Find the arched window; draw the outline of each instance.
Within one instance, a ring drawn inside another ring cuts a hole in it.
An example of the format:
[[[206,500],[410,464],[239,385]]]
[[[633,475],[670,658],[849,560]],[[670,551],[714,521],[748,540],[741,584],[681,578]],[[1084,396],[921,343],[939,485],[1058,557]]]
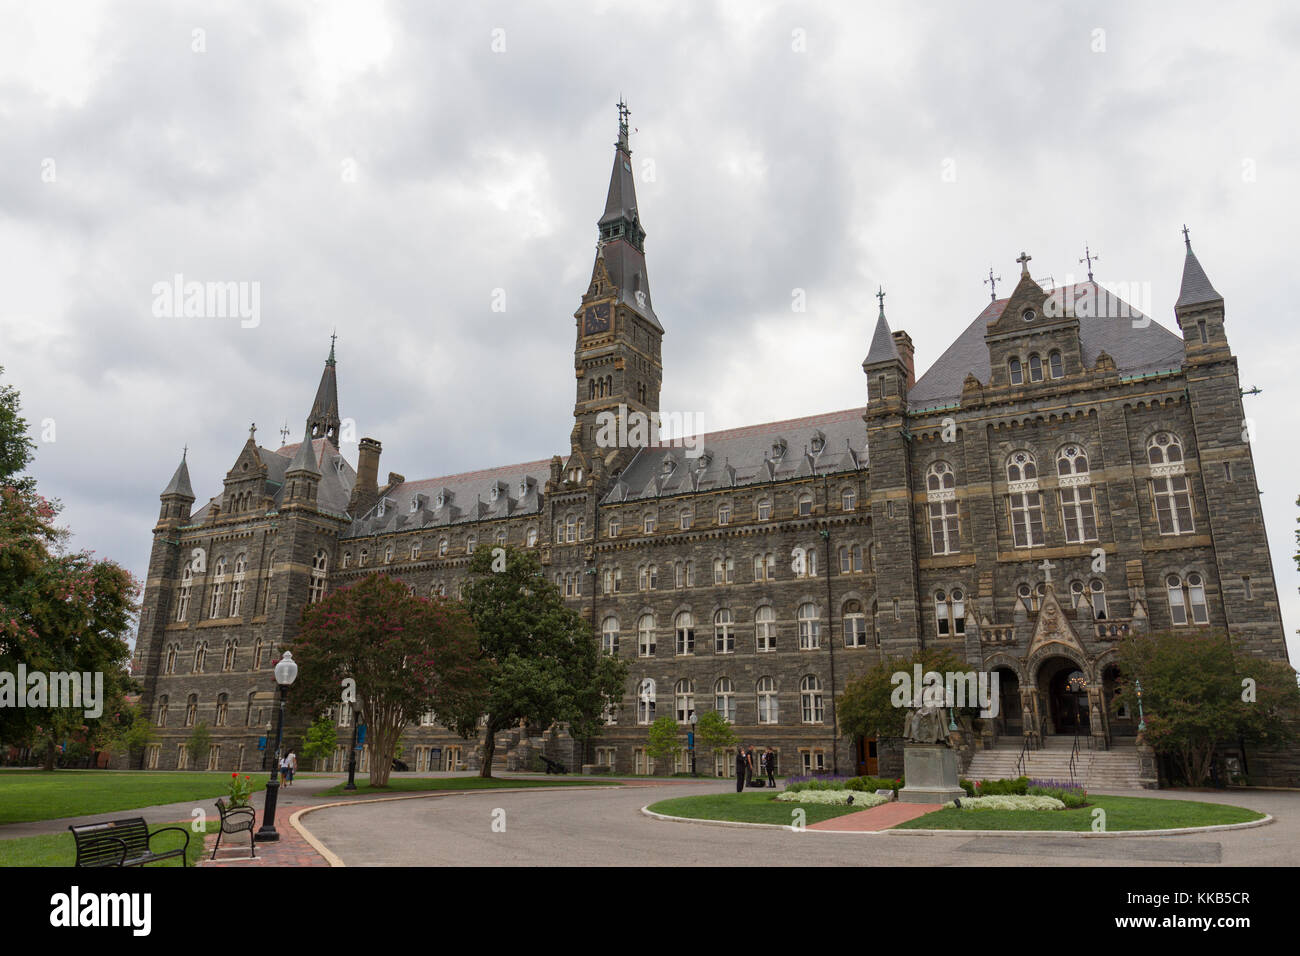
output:
[[[1094,618],[1099,621],[1108,618],[1108,613],[1104,582],[1099,579],[1091,579],[1089,588],[1091,604]]]
[[[801,679],[801,706],[803,723],[812,724],[819,724],[824,722],[824,703],[822,682],[814,675],[808,675]]]
[[[351,566],[352,555],[351,551],[344,551],[342,565],[343,569],[347,569]]]
[[[393,555],[393,547],[391,544],[386,546],[384,556],[384,563],[389,565],[392,561]]]
[[[358,566],[363,567],[367,565],[369,553],[367,548],[361,548],[359,552]]]
[[[602,650],[607,654],[617,656],[619,649],[619,623],[617,617],[610,616],[605,618],[602,624]]]
[[[964,592],[957,587],[948,592],[941,590],[935,592],[937,635],[942,638],[965,636]]]
[[[955,486],[955,475],[950,464],[945,461],[937,461],[929,466],[926,476],[926,486],[932,553],[936,555],[957,553],[959,549],[959,528]]]
[[[679,514],[679,530],[688,530],[692,528],[693,524],[693,510],[689,509],[683,509]]]
[[[656,687],[653,679],[647,678],[642,680],[638,686],[637,695],[637,722],[641,725],[653,724],[655,718],[656,696]]]
[[[167,646],[164,670],[164,674],[174,674],[176,671],[176,665],[179,648],[179,644],[171,644]]]
[[[694,697],[695,693],[695,681],[690,679],[682,679],[676,683],[674,692],[676,720],[681,724],[687,724],[695,709]]]
[[[238,641],[234,639],[227,639],[225,642],[222,670],[226,672],[233,671],[235,667],[238,645]]]
[[[193,582],[193,573],[191,567],[187,564],[182,573],[180,586],[178,592],[176,622],[183,622],[188,618],[191,589]]]
[[[775,613],[771,606],[765,606],[757,608],[755,616],[756,642],[757,651],[761,652],[776,651],[776,634]]]
[[[417,561],[419,558],[421,550],[421,544],[418,540],[411,543],[409,555],[409,560],[413,561]]]
[[[1045,586],[1042,582],[1032,589],[1028,583],[1018,584],[1017,595],[1029,612],[1035,612],[1039,609],[1042,599],[1045,595]]]
[[[161,695],[158,700],[158,707],[157,726],[161,728],[166,727],[168,714],[169,703],[169,699],[167,695]]]
[[[254,648],[254,661],[253,665],[254,669],[260,669],[262,666],[264,643],[262,638],[256,638]]]
[[[1044,545],[1044,537],[1041,500],[1035,459],[1032,454],[1023,450],[1012,453],[1007,463],[1008,490],[1007,505],[1014,547],[1030,547]]]
[[[328,566],[328,555],[324,549],[319,549],[314,556],[311,573],[309,593],[309,603],[318,603],[324,596]]]
[[[475,552],[477,545],[477,537],[474,533],[467,538],[466,551],[467,554],[472,554]]]
[[[727,609],[721,609],[714,614],[715,638],[715,653],[722,654],[735,653],[735,639],[733,617],[731,610]]]
[[[1062,354],[1059,350],[1054,350],[1049,353],[1049,372],[1051,378],[1056,379],[1063,377],[1063,359]]]
[[[842,510],[847,512],[855,510],[856,506],[856,491],[850,488],[848,489],[843,489],[841,493],[841,500]]]
[[[1011,385],[1015,386],[1019,386],[1023,384],[1023,375],[1022,364],[1018,358],[1014,357],[1009,359],[1008,365],[1009,377]]]
[[[438,554],[441,558],[447,555],[449,547],[449,543],[448,539],[444,537],[439,540],[438,549]]]
[[[756,514],[758,520],[769,520],[771,516],[771,502],[767,499],[760,499],[756,506]]]
[[[676,644],[676,652],[678,656],[694,654],[695,644],[695,635],[693,617],[689,611],[682,611],[676,617],[675,622]]]
[[[799,496],[797,503],[796,512],[796,516],[807,516],[812,514],[813,506],[813,497],[807,493]]]
[[[204,641],[200,641],[196,644],[193,665],[192,673],[203,673],[206,661],[207,643]]]
[[[1189,624],[1208,624],[1208,613],[1203,579],[1199,573],[1190,573],[1183,579],[1176,575],[1169,575],[1166,580],[1169,605],[1172,625],[1185,626]]]
[[[1096,540],[1097,534],[1094,500],[1090,480],[1089,462],[1086,452],[1078,444],[1066,444],[1057,451],[1057,468],[1062,519],[1066,540],[1073,543]]]
[[[197,713],[197,701],[198,699],[196,694],[190,694],[187,700],[186,712],[184,726],[191,727],[195,725]]]
[[[1037,353],[1029,355],[1029,380],[1032,382],[1041,382],[1043,379],[1043,365],[1041,357]]]
[[[642,657],[650,657],[655,655],[656,645],[654,617],[650,614],[644,614],[638,620],[638,655]]]
[[[246,706],[245,727],[253,727],[255,724],[254,716],[255,712],[254,708],[254,704],[256,697],[256,692],[249,692],[246,701]],[[347,708],[342,709],[347,710]]]
[[[715,585],[733,584],[735,579],[734,570],[734,560],[731,556],[714,558],[713,567],[713,576]]]
[[[842,616],[845,647],[863,647],[867,646],[866,618],[859,601],[853,600],[845,603],[842,610]]]
[[[496,545],[503,547],[507,544],[507,533],[505,529],[500,529],[495,533],[494,540]]]
[[[810,603],[804,603],[799,606],[797,613],[800,650],[818,649],[820,645],[820,622],[816,607]]]
[[[536,528],[529,528],[526,533],[526,547],[531,548],[535,547],[537,543],[538,533]]]
[[[759,678],[756,684],[756,694],[758,714],[758,724],[777,724],[779,719],[778,702],[775,680],[770,675]]]
[[[224,693],[218,695],[214,725],[218,727],[222,727],[226,725],[228,716],[228,695]]]
[[[1190,533],[1194,530],[1188,483],[1185,472],[1185,462],[1180,438],[1172,432],[1157,432],[1148,440],[1147,451],[1150,468],[1150,486],[1153,508],[1161,534],[1179,534]]]
[[[209,619],[218,618],[222,609],[225,584],[226,560],[224,556],[217,560],[214,570],[213,579],[211,587],[211,598],[209,612]]]
[[[736,719],[736,706],[733,683],[730,678],[722,677],[715,682],[715,710],[727,721],[734,723]]]
[[[570,514],[565,518],[565,539],[566,543],[574,543],[577,539],[577,519],[576,515]]]

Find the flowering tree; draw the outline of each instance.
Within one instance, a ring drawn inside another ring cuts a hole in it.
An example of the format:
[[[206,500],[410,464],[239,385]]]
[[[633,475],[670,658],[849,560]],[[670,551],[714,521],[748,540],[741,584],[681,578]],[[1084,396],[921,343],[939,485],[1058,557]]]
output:
[[[387,786],[394,754],[403,729],[425,713],[461,712],[480,688],[474,632],[467,613],[456,602],[416,597],[398,579],[375,572],[349,588],[341,589],[304,610],[301,629],[291,649],[300,671],[290,699],[296,711],[314,716],[343,701],[346,681],[355,681],[355,692],[371,753],[370,785]]]
[[[0,741],[26,745],[44,753],[44,769],[53,770],[56,752],[65,743],[77,742],[91,749],[114,735],[124,696],[134,687],[126,669],[130,653],[126,637],[132,624],[138,587],[128,572],[112,561],[95,559],[89,552],[68,552],[66,546],[68,531],[55,525],[59,506],[36,493],[34,479],[20,474],[31,460],[33,447],[20,414],[17,393],[9,386],[0,386],[0,671],[16,674],[21,664],[28,673],[61,672],[102,675],[103,691],[99,716],[86,717],[86,707],[46,706],[0,707]]]

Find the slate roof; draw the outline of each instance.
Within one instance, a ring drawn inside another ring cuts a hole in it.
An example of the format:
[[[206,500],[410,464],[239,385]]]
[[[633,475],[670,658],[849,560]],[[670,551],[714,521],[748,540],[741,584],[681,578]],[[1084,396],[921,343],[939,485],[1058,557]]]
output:
[[[550,458],[537,461],[453,475],[403,482],[388,490],[370,512],[354,521],[345,536],[352,537],[420,528],[444,527],[465,522],[518,515],[539,514],[541,510],[541,493],[550,475]],[[440,493],[443,499],[441,509],[438,503]]]
[[[1104,351],[1114,358],[1118,372],[1132,374],[1179,368],[1184,358],[1183,339],[1124,302],[1126,310],[1108,310],[1119,314],[1112,316],[1079,315],[1079,330],[1083,361],[1089,367],[1094,365],[1100,352]],[[965,377],[972,373],[982,383],[988,383],[991,373],[989,355],[984,338],[986,327],[998,318],[1009,302],[1009,297],[990,302],[909,391],[909,410],[914,411],[959,402]],[[1107,294],[1113,303],[1119,300],[1094,282],[1089,281],[1053,291],[1065,302],[1096,300]]]
[[[320,509],[336,515],[346,515],[356,474],[353,468],[326,438],[318,438],[311,442],[311,451],[321,475],[317,493],[317,501]],[[281,504],[285,475],[289,471],[301,448],[300,442],[273,450],[262,447],[257,448],[260,459],[267,466],[266,493],[273,495],[273,508],[278,509]],[[212,501],[221,502],[223,514],[227,512],[223,493],[211,499],[190,517],[192,525],[201,523],[206,520]]]
[[[617,150],[608,191],[606,205],[598,225],[615,222],[623,218],[636,220],[637,212],[635,188],[629,153],[620,148]]]
[[[193,499],[194,495],[191,486],[187,464],[184,454],[182,460],[162,494],[162,496],[176,494]]]
[[[875,330],[867,356],[863,364],[867,365],[880,362],[895,361],[900,359],[889,325],[882,309],[879,315]]]
[[[643,317],[660,333],[664,331],[658,320],[653,308],[644,255],[624,239],[617,239],[603,245],[600,254],[604,259],[611,280],[620,293],[619,298],[620,302]],[[643,292],[644,296],[638,296],[637,292]]]
[[[699,457],[688,457],[688,448],[665,441],[640,449],[604,498],[603,503],[654,498],[658,496],[743,486],[804,476],[848,472],[867,465],[864,408],[855,408],[831,413],[704,434],[690,440]]]
[[[1175,308],[1221,300],[1222,296],[1214,289],[1188,242],[1179,297],[1175,304]]]

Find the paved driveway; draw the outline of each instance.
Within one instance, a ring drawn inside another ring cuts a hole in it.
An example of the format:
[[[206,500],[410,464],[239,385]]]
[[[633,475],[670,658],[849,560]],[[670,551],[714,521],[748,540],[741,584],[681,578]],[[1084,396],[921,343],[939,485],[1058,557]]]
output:
[[[718,792],[717,782],[584,790],[470,793],[333,808],[308,814],[301,822],[348,865],[436,866],[441,865],[539,866],[560,865],[690,866],[695,865],[852,865],[1003,866],[1044,865],[1085,866],[1193,864],[1300,865],[1300,792],[1174,794],[1170,797],[1237,804],[1275,815],[1277,822],[1263,827],[1180,836],[1095,839],[1032,837],[913,836],[803,832],[710,826],[659,821],[638,813],[642,805],[695,792]],[[504,833],[492,829],[502,816],[504,810]]]

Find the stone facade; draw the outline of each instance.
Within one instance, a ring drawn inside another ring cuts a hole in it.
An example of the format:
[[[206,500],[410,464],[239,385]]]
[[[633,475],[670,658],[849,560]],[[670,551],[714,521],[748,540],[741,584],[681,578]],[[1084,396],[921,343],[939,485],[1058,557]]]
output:
[[[1027,256],[1011,296],[992,300],[924,377],[915,379],[910,336],[890,330],[882,303],[866,361],[866,407],[704,435],[696,447],[611,439],[601,423],[660,412],[662,329],[651,299],[626,134],[622,125],[590,284],[574,316],[576,397],[570,447],[565,457],[413,482],[394,472],[379,484],[380,442],[362,439],[356,471],[338,452],[339,419],[333,348],[300,444],[271,450],[247,440],[218,495],[196,513],[185,461],[162,496],[137,642],[137,666],[161,740],[145,765],[174,768],[195,719],[211,725],[220,770],[260,767],[257,742],[275,715],[272,662],[292,639],[304,604],[376,570],[397,575],[418,593],[457,596],[473,549],[503,543],[532,550],[605,647],[632,665],[624,696],[602,738],[578,743],[561,728],[522,728],[500,738],[500,765],[527,768],[538,751],[569,765],[610,764],[618,773],[649,772],[643,749],[652,717],[707,709],[724,707],[744,742],[778,749],[781,772],[867,770],[871,744],[837,734],[833,697],[876,662],[924,646],[949,647],[976,669],[999,670],[1004,712],[973,745],[988,745],[999,735],[1088,733],[1101,748],[1133,739],[1137,717],[1109,712],[1118,641],[1153,630],[1184,628],[1223,633],[1255,655],[1287,659],[1236,369],[1225,335],[1224,308],[1188,245],[1175,335],[1106,295],[1094,282],[1047,290],[1029,276]],[[404,759],[415,769],[475,766],[478,746],[423,721],[407,733]],[[1299,782],[1294,754],[1252,757],[1252,778]],[[730,773],[731,756],[700,752],[699,771]],[[879,772],[896,772],[899,755],[881,741]],[[349,728],[343,722],[332,769],[344,769]]]

